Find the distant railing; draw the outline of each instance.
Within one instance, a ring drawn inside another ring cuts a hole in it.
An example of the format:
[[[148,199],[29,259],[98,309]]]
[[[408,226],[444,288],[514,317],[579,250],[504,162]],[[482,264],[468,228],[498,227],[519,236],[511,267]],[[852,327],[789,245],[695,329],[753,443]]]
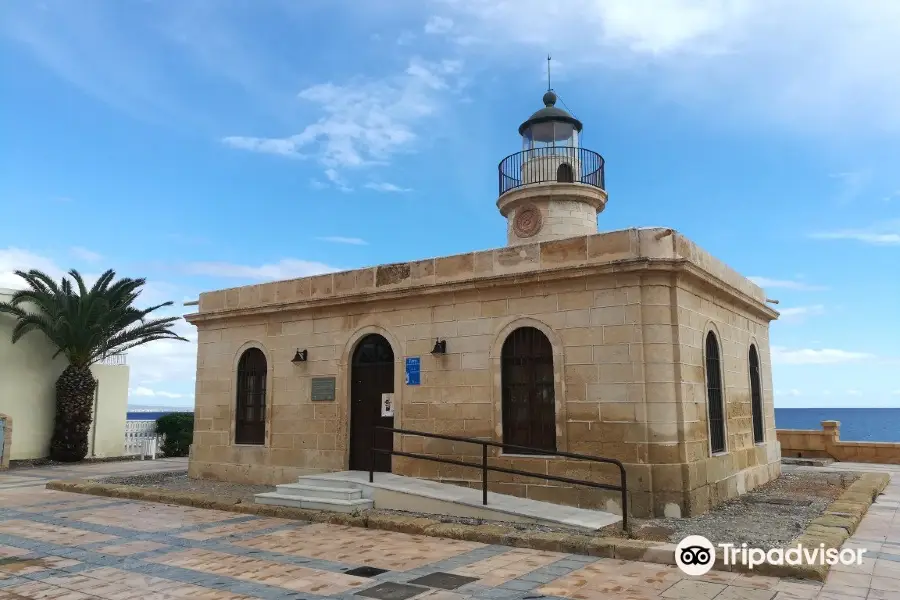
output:
[[[156,434],[156,420],[126,420],[124,451],[126,456],[133,456],[140,455],[141,457],[148,456],[155,458],[165,437]]]
[[[127,365],[127,353],[115,353],[102,358],[100,362],[105,365]]]
[[[605,189],[605,163],[603,157],[595,152],[584,148],[563,146],[535,148],[515,153],[503,159],[499,164],[499,191],[500,195],[524,185],[550,182],[577,183]]]

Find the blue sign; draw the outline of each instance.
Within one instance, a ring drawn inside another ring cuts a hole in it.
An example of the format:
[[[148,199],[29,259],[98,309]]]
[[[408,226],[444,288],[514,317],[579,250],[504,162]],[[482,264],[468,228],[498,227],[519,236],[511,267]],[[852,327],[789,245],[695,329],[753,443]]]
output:
[[[405,376],[406,385],[420,385],[421,381],[420,366],[421,362],[419,357],[407,357],[406,360],[406,378]]]

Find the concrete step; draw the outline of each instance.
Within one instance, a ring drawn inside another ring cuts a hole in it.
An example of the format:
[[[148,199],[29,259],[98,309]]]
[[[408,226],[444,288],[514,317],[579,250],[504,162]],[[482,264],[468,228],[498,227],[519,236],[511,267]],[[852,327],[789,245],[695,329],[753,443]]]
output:
[[[305,483],[301,483],[281,484],[276,486],[276,493],[288,496],[297,496],[309,498],[337,499],[344,500],[354,500],[362,498],[362,491],[358,487],[340,486],[330,486],[309,484]]]
[[[255,499],[256,503],[298,508],[348,513],[372,509],[374,502],[368,499],[335,499],[281,494],[276,492],[256,494]]]
[[[341,488],[360,489],[360,486],[355,481],[351,481],[336,479],[324,479],[315,475],[311,475],[309,476],[302,476],[298,478],[298,484],[316,487]]]

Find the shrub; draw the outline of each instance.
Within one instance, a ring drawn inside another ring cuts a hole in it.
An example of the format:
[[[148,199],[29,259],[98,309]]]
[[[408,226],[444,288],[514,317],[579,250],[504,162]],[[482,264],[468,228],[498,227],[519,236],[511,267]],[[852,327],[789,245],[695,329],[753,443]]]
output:
[[[190,446],[193,440],[194,422],[194,414],[189,412],[179,412],[162,416],[156,420],[156,433],[165,437],[161,448],[165,457],[179,457],[188,456]]]

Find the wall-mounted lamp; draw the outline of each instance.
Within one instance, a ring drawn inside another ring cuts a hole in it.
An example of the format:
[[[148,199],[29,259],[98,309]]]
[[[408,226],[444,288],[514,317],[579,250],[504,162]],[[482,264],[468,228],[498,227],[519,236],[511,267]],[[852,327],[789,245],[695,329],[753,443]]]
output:
[[[446,354],[446,340],[437,339],[431,353],[434,354]]]
[[[306,349],[302,350],[297,349],[294,357],[291,362],[295,364],[307,361],[308,353]]]

